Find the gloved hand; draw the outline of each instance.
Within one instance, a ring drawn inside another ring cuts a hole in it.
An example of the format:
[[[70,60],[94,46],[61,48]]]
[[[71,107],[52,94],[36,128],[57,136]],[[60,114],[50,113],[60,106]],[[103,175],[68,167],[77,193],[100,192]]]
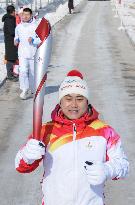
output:
[[[32,139],[28,140],[28,141],[21,151],[22,156],[25,162],[26,161],[27,163],[31,163],[34,162],[34,161],[42,158],[42,157],[45,153],[45,145],[41,142],[35,139]]]
[[[105,182],[108,177],[108,168],[106,164],[101,162],[94,162],[94,163],[90,165],[89,166],[87,162],[85,162],[85,166],[84,166],[88,181],[91,185],[99,185]]]

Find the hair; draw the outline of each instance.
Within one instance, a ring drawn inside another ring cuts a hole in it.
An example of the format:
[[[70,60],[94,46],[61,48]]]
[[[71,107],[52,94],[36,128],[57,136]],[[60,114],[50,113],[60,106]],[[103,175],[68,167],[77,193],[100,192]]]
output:
[[[25,8],[24,7],[23,12],[30,12],[28,13],[32,14],[32,10],[29,8]]]
[[[7,10],[6,8],[8,14],[11,14],[15,11],[15,7],[12,5],[7,6]]]

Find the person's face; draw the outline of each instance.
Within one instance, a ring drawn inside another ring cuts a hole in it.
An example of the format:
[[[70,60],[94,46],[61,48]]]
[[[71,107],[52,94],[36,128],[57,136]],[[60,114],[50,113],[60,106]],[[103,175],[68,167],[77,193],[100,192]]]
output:
[[[84,96],[77,94],[69,94],[65,96],[61,99],[60,104],[60,106],[66,118],[73,120],[74,119],[78,119],[87,111],[88,107],[88,101]]]
[[[15,16],[15,11],[14,11],[10,14],[13,16]]]
[[[29,13],[31,12],[23,12],[22,14],[22,18],[23,22],[27,22],[32,18],[32,14]]]

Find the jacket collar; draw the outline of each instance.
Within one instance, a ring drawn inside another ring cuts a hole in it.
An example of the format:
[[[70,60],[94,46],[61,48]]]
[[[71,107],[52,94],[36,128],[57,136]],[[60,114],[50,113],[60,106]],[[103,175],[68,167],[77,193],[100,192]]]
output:
[[[69,127],[74,124],[76,124],[76,126],[82,128],[91,123],[95,120],[98,119],[98,115],[99,115],[97,111],[90,105],[89,106],[88,105],[89,109],[81,118],[73,120],[70,120],[64,117],[64,115],[60,108],[60,106],[58,103],[55,108],[52,112],[51,117],[52,117],[52,121],[56,122],[62,125],[63,126],[69,126]]]

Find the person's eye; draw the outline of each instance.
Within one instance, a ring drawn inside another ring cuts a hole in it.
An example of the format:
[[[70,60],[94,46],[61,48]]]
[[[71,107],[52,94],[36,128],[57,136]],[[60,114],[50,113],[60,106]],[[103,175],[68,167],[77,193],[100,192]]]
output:
[[[71,98],[66,98],[67,101],[71,101]]]
[[[77,98],[78,101],[83,101],[83,98]]]

